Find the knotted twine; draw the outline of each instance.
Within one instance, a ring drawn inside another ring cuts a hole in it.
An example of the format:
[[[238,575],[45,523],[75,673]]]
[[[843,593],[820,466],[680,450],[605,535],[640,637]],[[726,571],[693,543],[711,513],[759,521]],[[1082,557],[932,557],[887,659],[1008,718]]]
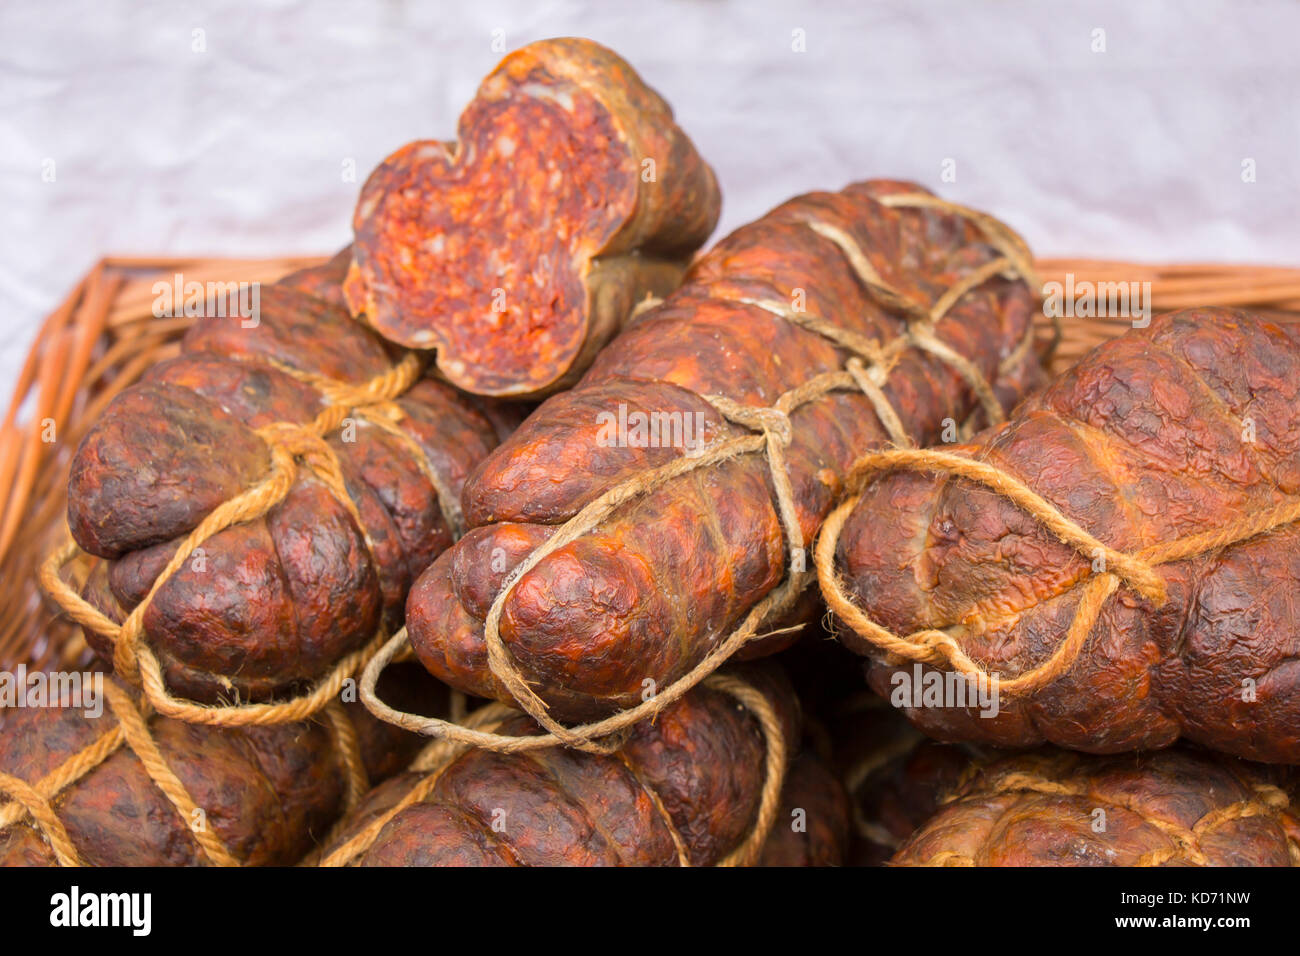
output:
[[[1107,546],[1019,479],[991,463],[952,451],[898,448],[865,454],[851,468],[846,484],[851,493],[825,520],[815,551],[815,563],[822,593],[831,611],[858,634],[885,653],[887,663],[896,664],[904,660],[950,668],[1003,694],[1029,694],[1041,689],[1069,671],[1079,657],[1107,601],[1124,583],[1154,607],[1162,607],[1168,599],[1165,582],[1155,569],[1162,565],[1214,552],[1300,520],[1300,498],[1294,498],[1216,528],[1149,546],[1131,554]],[[1057,540],[1079,552],[1089,569],[1073,620],[1058,647],[1046,660],[1007,680],[993,674],[966,653],[958,640],[945,630],[923,629],[901,637],[875,622],[853,602],[834,564],[839,536],[868,484],[878,475],[895,469],[953,475],[988,487],[1039,521]],[[1099,557],[1104,571],[1095,569]]]
[[[816,315],[795,311],[779,300],[745,298],[734,300],[763,310],[818,335],[851,354],[843,369],[819,374],[779,396],[770,407],[748,406],[721,395],[699,395],[727,421],[756,433],[715,442],[696,457],[681,457],[620,482],[581,509],[507,574],[484,620],[484,637],[490,673],[507,689],[513,700],[547,732],[543,735],[511,737],[449,721],[396,711],[378,698],[375,689],[379,674],[392,661],[409,652],[405,628],[395,634],[371,659],[362,673],[359,692],[364,705],[379,718],[416,733],[506,753],[563,745],[595,753],[608,753],[619,748],[626,730],[641,719],[652,718],[711,674],[745,644],[760,636],[762,625],[790,607],[815,574],[798,569],[805,544],[785,455],[793,435],[790,414],[838,389],[864,393],[889,437],[897,446],[914,446],[882,388],[908,348],[928,353],[951,368],[968,385],[991,424],[1005,418],[992,387],[975,364],[935,336],[934,326],[966,295],[996,276],[1024,280],[1036,296],[1039,285],[1027,245],[1008,227],[986,214],[920,192],[885,196],[877,201],[886,207],[939,209],[967,220],[1000,255],[962,277],[926,308],[886,284],[855,240],[837,226],[809,217],[802,224],[836,245],[866,293],[880,308],[904,316],[904,331],[885,344]],[[570,728],[549,717],[548,706],[528,685],[502,640],[498,629],[505,602],[521,578],[551,554],[594,529],[621,506],[685,474],[751,453],[765,456],[789,556],[783,581],[755,604],[739,625],[683,676],[638,705],[603,719]],[[1035,331],[1030,321],[1020,344],[999,364],[999,373],[1009,370],[1033,348]]]
[[[779,811],[787,757],[786,745],[780,719],[771,701],[751,684],[732,674],[713,674],[704,680],[702,685],[733,696],[759,723],[765,742],[765,774],[755,819],[742,841],[716,865],[723,867],[752,866],[759,857]],[[408,807],[421,802],[431,795],[443,773],[459,756],[471,748],[470,744],[444,737],[432,741],[411,764],[410,770],[423,774],[398,801],[319,862],[322,867],[347,866],[369,850],[387,825]],[[659,795],[636,776],[673,841],[679,867],[691,866],[688,846]],[[489,734],[507,719],[519,713],[501,703],[492,703],[476,711],[465,720],[462,728]]]
[[[1219,827],[1232,822],[1257,816],[1277,816],[1290,806],[1290,798],[1282,789],[1271,784],[1252,782],[1250,787],[1254,795],[1208,812],[1190,828],[1156,816],[1134,805],[1130,794],[1120,792],[1112,797],[1097,793],[1088,781],[1060,782],[1032,772],[1012,770],[996,774],[993,780],[979,787],[976,795],[1035,794],[1096,799],[1135,815],[1146,825],[1159,831],[1171,840],[1168,846],[1144,853],[1133,865],[1140,867],[1155,867],[1169,864],[1212,865],[1201,847],[1201,841]],[[957,851],[941,850],[918,865],[932,867],[973,867],[979,865],[974,857]],[[1300,866],[1300,847],[1293,832],[1286,833],[1288,855],[1292,866]],[[948,804],[968,796],[959,788],[941,802]],[[977,763],[970,768],[976,773],[984,769]],[[1071,758],[1072,763],[1077,764],[1077,758]]]
[[[0,791],[13,801],[0,806],[0,829],[31,815],[62,865],[76,865],[80,861],[51,803],[63,789],[82,778],[125,743],[137,757],[188,827],[196,804],[165,762],[148,729],[148,718],[155,713],[197,724],[230,727],[277,725],[308,719],[322,712],[345,777],[345,810],[354,807],[369,787],[354,728],[341,705],[340,692],[388,637],[384,626],[364,647],[345,656],[310,691],[283,702],[211,706],[177,697],[166,687],[160,662],[144,637],[144,616],[155,595],[203,542],[235,524],[260,518],[284,500],[304,467],[349,511],[375,565],[374,544],[346,487],[341,464],[325,437],[354,415],[401,441],[435,490],[445,522],[455,537],[463,530],[458,500],[413,437],[398,425],[406,413],[394,401],[419,379],[423,365],[417,353],[408,352],[397,364],[367,382],[356,384],[334,380],[261,356],[245,359],[270,366],[318,390],[324,407],[309,423],[276,422],[255,430],[270,453],[270,472],[257,484],[216,507],[185,538],[144,597],[120,625],[83,599],[62,577],[59,570],[82,553],[70,540],[47,559],[39,573],[42,588],[75,622],[107,638],[113,647],[114,673],[144,690],[140,707],[115,684],[105,684],[116,725],[33,786],[0,773]],[[217,865],[239,865],[215,833],[190,827],[207,860]]]

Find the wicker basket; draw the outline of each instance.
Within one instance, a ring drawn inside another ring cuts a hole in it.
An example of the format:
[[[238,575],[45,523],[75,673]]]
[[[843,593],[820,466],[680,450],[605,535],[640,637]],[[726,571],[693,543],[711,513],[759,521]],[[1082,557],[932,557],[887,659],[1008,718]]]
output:
[[[66,489],[69,462],[88,425],[117,393],[137,380],[154,363],[173,356],[192,319],[154,317],[154,283],[182,271],[189,282],[271,281],[287,272],[324,261],[323,256],[259,260],[109,258],[100,262],[45,321],[17,381],[10,406],[0,426],[0,487],[9,487],[0,517],[0,669],[11,669],[21,662],[31,666],[71,665],[87,653],[78,628],[56,615],[37,587],[36,569],[42,559],[66,538]],[[1279,318],[1300,320],[1300,269],[1203,264],[1152,265],[1110,261],[1050,259],[1037,263],[1044,282],[1065,282],[1068,273],[1077,287],[1084,282],[1150,282],[1152,310],[1165,311],[1197,305],[1238,306],[1278,313]],[[1052,360],[1058,372],[1094,345],[1131,327],[1129,318],[1063,318],[1064,336]],[[88,569],[72,568],[73,576]]]

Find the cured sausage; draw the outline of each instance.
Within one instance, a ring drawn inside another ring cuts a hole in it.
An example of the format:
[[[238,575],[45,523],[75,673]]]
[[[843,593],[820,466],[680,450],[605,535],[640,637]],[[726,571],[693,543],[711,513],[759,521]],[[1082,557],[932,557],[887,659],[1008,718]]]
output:
[[[903,716],[869,691],[863,691],[840,702],[826,720],[833,736],[835,764],[851,804],[852,835],[848,857],[852,866],[882,866],[914,831],[938,811],[948,796],[967,780],[974,769],[999,754],[967,744],[946,744],[924,738]]]
[[[1300,327],[1222,308],[1168,313],[1095,349],[1043,392],[1022,404],[1013,419],[939,461],[911,451],[867,457],[861,499],[842,506],[849,514],[833,550],[835,577],[822,576],[828,604],[848,622],[839,635],[853,649],[870,657],[869,683],[886,697],[905,684],[996,674],[997,708],[973,707],[965,696],[933,706],[905,694],[908,716],[929,735],[1018,748],[1050,743],[1097,754],[1166,747],[1182,737],[1213,749],[1264,762],[1300,763],[1300,617],[1294,601],[1300,574]],[[903,640],[891,645],[878,627]]]
[[[813,751],[805,750],[792,761],[785,780],[781,809],[766,840],[757,865],[764,867],[822,867],[839,866],[844,863],[849,837],[849,803],[842,784],[827,765]]]
[[[400,627],[408,585],[454,539],[462,482],[510,425],[508,412],[485,410],[436,380],[420,379],[390,401],[370,405],[368,384],[410,368],[411,357],[397,361],[379,338],[350,319],[344,310],[302,290],[325,288],[341,267],[338,259],[315,272],[301,272],[261,290],[259,315],[200,319],[184,338],[180,355],[155,367],[115,398],[82,440],[71,464],[68,516],[74,539],[84,550],[109,560],[88,586],[87,600],[112,620],[121,622],[148,594],[186,536],[222,504],[265,486],[278,448],[298,464],[292,483],[280,502],[207,538],[158,588],[143,614],[144,638],[157,655],[169,686],[197,700],[266,699],[317,679],[375,635],[380,626]],[[107,660],[113,657],[110,638],[91,627],[86,638]],[[308,430],[321,415],[340,413],[323,435]],[[337,404],[338,391],[360,393]]]
[[[1300,822],[1291,806],[1290,787],[1279,787],[1263,769],[1233,758],[1177,748],[1139,756],[1089,757],[1058,751],[1012,756],[979,770],[955,793],[955,798],[915,832],[890,861],[893,865],[994,866],[1300,866]]]
[[[175,776],[195,807],[187,815],[163,792],[128,741],[53,796],[49,803],[81,864],[100,866],[187,866],[213,863],[194,835],[202,829],[215,835],[226,852],[242,865],[293,865],[324,837],[344,808],[348,772],[336,738],[323,714],[312,720],[258,727],[218,728],[156,716],[147,721],[148,733],[163,763]],[[94,714],[69,700],[61,706],[10,709],[0,739],[0,771],[32,786],[89,747],[115,727],[116,710],[101,698]],[[353,727],[368,781],[377,783],[402,769],[422,744],[421,738],[375,720],[357,703],[342,708]],[[45,831],[28,815],[0,830],[0,866],[55,865],[58,859]],[[398,665],[384,674],[384,691],[398,699],[445,712],[447,695],[420,668]],[[0,802],[0,813],[15,806]]]
[[[949,355],[969,360],[970,372],[994,384],[986,398],[994,406],[1012,404],[1040,375],[1032,344],[1033,296],[1007,258],[1028,258],[1015,235],[977,214],[960,214],[912,184],[875,181],[795,198],[723,240],[693,267],[684,286],[631,324],[602,354],[578,387],[549,399],[470,476],[463,498],[470,531],[419,578],[408,602],[408,633],[417,656],[436,676],[469,693],[509,701],[513,695],[489,666],[484,623],[497,602],[500,638],[522,679],[559,720],[589,719],[638,704],[647,686],[664,687],[695,667],[750,615],[799,590],[803,551],[841,491],[841,475],[858,452],[892,439],[877,410],[887,403],[896,410],[898,439],[933,443],[985,406]],[[512,571],[599,498],[622,495],[618,506],[518,576]],[[788,513],[774,492],[771,445],[779,445],[790,492]],[[911,329],[933,335],[922,349],[902,337]],[[854,357],[874,353],[884,365],[854,365]],[[946,293],[962,281],[971,291]]]
[[[727,692],[701,685],[666,707],[653,719],[635,724],[623,746],[609,755],[552,747],[511,754],[471,748],[439,768],[404,774],[375,789],[322,855],[328,865],[395,866],[714,865],[739,849],[755,825],[765,780],[765,737],[755,716]],[[743,670],[747,681],[767,698],[784,741],[798,740],[799,706],[782,674],[750,666]],[[507,717],[498,732],[515,737],[536,733],[538,728],[525,716]],[[388,812],[388,818],[368,843],[339,852]],[[809,817],[823,827],[821,815],[810,811]],[[413,791],[416,797],[392,813]],[[778,813],[774,826],[786,825]]]
[[[354,220],[355,244],[345,291],[350,308],[386,338],[409,348],[436,349],[438,368],[452,383],[469,392],[490,395],[538,395],[572,383],[645,295],[663,296],[678,284],[686,263],[716,226],[721,196],[713,173],[675,122],[671,108],[615,53],[589,40],[560,37],[531,44],[507,56],[485,80],[460,118],[457,142],[417,141],[400,148],[373,172],[362,190]]]

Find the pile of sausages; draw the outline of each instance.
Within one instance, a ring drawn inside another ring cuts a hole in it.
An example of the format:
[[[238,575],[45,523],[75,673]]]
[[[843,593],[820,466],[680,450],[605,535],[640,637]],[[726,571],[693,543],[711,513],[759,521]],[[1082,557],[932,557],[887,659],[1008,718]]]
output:
[[[91,566],[79,598],[115,627],[85,626],[98,674],[139,707],[153,750],[114,707],[51,706],[17,712],[0,727],[0,862],[127,864],[214,863],[152,757],[158,755],[237,863],[355,865],[1288,865],[1300,862],[1294,766],[1300,759],[1300,326],[1241,311],[1196,309],[1160,316],[1101,345],[1053,380],[1046,370],[1031,255],[1010,228],[910,183],[875,179],[793,197],[700,252],[719,220],[719,184],[666,103],[618,55],[586,39],[536,42],[505,57],[462,112],[454,141],[413,141],[382,162],[362,188],[347,250],[262,290],[259,319],[201,318],[179,350],[108,404],[74,454],[68,491],[68,527]],[[216,709],[286,705],[311,695],[360,654],[332,703],[291,722],[213,727],[169,711],[117,644],[132,627],[160,667],[169,700]],[[51,776],[109,733],[123,736],[111,754],[60,788]]]

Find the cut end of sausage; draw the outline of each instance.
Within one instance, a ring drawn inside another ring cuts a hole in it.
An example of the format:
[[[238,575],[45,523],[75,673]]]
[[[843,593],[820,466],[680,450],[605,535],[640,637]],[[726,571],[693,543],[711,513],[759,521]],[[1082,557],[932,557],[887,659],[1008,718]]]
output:
[[[362,192],[354,218],[355,246],[344,290],[350,309],[388,339],[407,348],[436,350],[438,367],[453,384],[475,394],[503,396],[538,395],[569,381],[618,328],[643,293],[663,294],[678,278],[685,259],[704,241],[716,220],[719,199],[713,175],[673,123],[671,111],[621,60],[597,45],[579,41],[543,41],[512,54],[486,80],[459,120],[459,142],[415,141],[395,152],[371,175]],[[602,256],[611,260],[618,289],[611,292]]]

